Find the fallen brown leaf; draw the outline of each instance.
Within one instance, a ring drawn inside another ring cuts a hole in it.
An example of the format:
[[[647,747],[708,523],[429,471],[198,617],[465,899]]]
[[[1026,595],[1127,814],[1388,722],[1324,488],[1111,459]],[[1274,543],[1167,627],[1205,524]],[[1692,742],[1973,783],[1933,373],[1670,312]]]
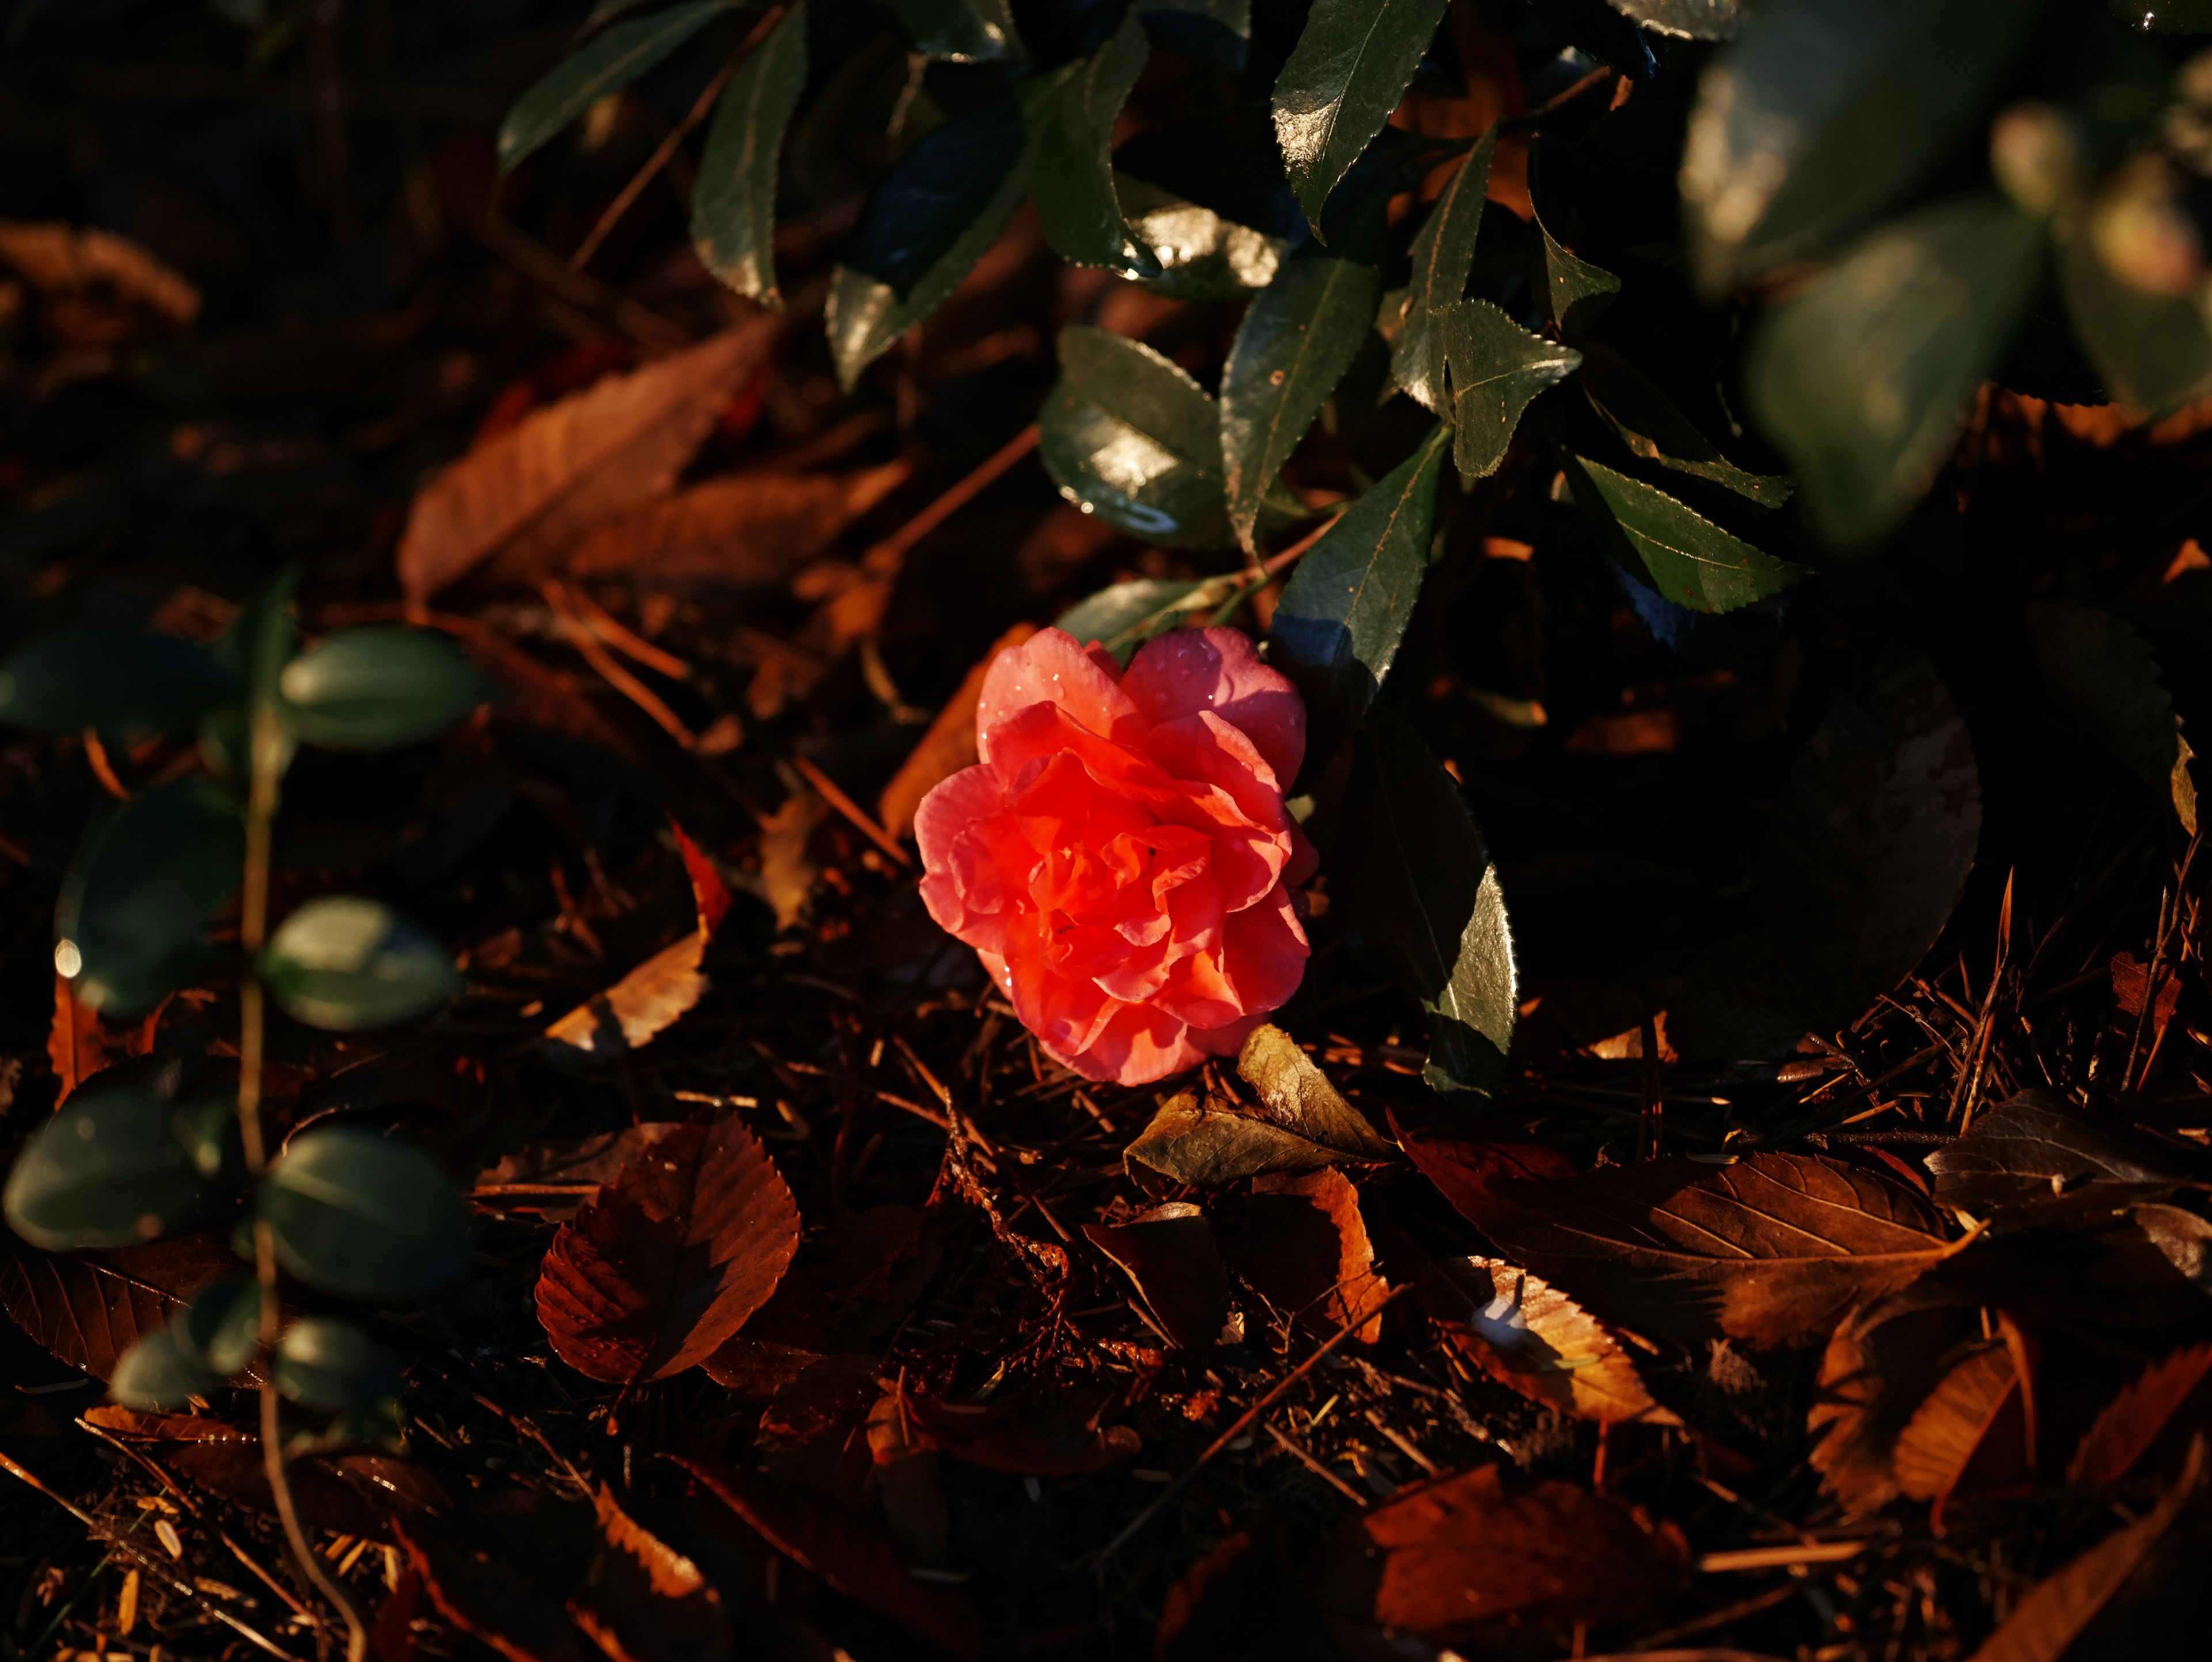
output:
[[[1115,1394],[1100,1389],[1052,1390],[1039,1388],[977,1405],[909,1396],[909,1406],[937,1447],[969,1464],[991,1470],[1041,1477],[1067,1477],[1097,1471],[1133,1455],[1143,1445],[1138,1432],[1127,1425],[1101,1425],[1100,1419],[1115,1400]]]
[[[1431,1129],[1415,1116],[1393,1108],[1389,1112],[1389,1125],[1403,1152],[1463,1217],[1480,1229],[1495,1205],[1492,1198],[1493,1184],[1509,1178],[1561,1179],[1575,1177],[1575,1169],[1564,1155],[1545,1146],[1475,1140]]]
[[[2079,1486],[2100,1487],[2119,1482],[2157,1440],[2212,1369],[2212,1341],[2185,1347],[2153,1363],[2116,1395],[2086,1430],[2068,1467],[2068,1482]]]
[[[579,578],[621,578],[645,587],[666,590],[754,590],[780,587],[799,569],[827,551],[847,528],[907,481],[912,470],[902,461],[838,475],[743,474],[706,480],[665,501],[649,503],[598,525],[555,568]]]
[[[1349,1618],[1406,1630],[1440,1644],[1480,1637],[1483,1625],[1510,1616],[1560,1624],[1620,1621],[1657,1610],[1684,1586],[1690,1564],[1687,1546],[1679,1530],[1620,1501],[1560,1481],[1510,1488],[1498,1467],[1491,1465],[1453,1474],[1412,1489],[1344,1526],[1324,1552],[1316,1594],[1324,1607]]]
[[[9,1230],[0,1228],[0,1306],[30,1336],[58,1360],[104,1380],[111,1378],[121,1356],[146,1333],[165,1323],[199,1288],[220,1276],[239,1273],[239,1260],[220,1233],[203,1233],[108,1251],[73,1254],[47,1253],[31,1246]]]
[[[402,586],[410,600],[427,600],[490,559],[492,580],[512,585],[542,578],[593,527],[618,514],[668,496],[734,390],[760,369],[787,325],[771,313],[623,374],[607,376],[585,390],[539,410],[446,467],[417,495],[396,556]]]
[[[123,339],[135,332],[133,310],[176,329],[188,328],[198,316],[203,299],[194,284],[131,240],[103,229],[64,224],[0,222],[0,259],[21,273],[41,295],[46,303],[48,326],[58,339],[70,345],[100,345]]]
[[[1238,1074],[1255,1089],[1268,1117],[1277,1125],[1352,1159],[1379,1163],[1393,1158],[1397,1152],[1339,1092],[1295,1041],[1279,1027],[1265,1023],[1247,1037],[1237,1058]]]
[[[1498,1202],[1482,1226],[1505,1252],[1601,1315],[1639,1330],[1693,1336],[1722,1336],[1765,1345],[1801,1342],[1828,1331],[1850,1305],[1899,1288],[1958,1249],[1942,1237],[1940,1214],[1922,1195],[1892,1178],[1826,1157],[1760,1152],[1718,1169],[1676,1156],[1561,1180],[1499,1179],[1489,1190]]]
[[[798,1247],[797,1205],[763,1148],[734,1114],[714,1121],[684,1125],[646,1150],[559,1231],[545,1258],[536,1294],[539,1318],[557,1355],[590,1378],[625,1384],[667,1377],[704,1361],[766,1301]]]
[[[915,813],[923,798],[940,782],[980,760],[974,723],[981,691],[991,665],[1002,652],[1023,643],[1036,633],[1036,625],[1024,622],[1011,627],[969,670],[962,683],[937,714],[918,743],[879,795],[878,819],[890,837],[901,840],[910,833]]]
[[[820,871],[807,852],[813,831],[830,813],[829,806],[817,792],[803,787],[793,791],[763,824],[760,849],[759,894],[775,912],[779,932],[794,927],[803,916]]]
[[[1118,1225],[1084,1225],[1084,1234],[1129,1277],[1153,1321],[1170,1343],[1182,1348],[1207,1348],[1219,1342],[1229,1317],[1228,1282],[1221,1255],[1208,1221],[1197,1206],[1186,1202],[1164,1204]]]
[[[1993,1433],[2002,1410],[2016,1397],[2020,1383],[2011,1355],[2000,1341],[1970,1351],[1948,1368],[1899,1434],[1893,1458],[1899,1491],[1911,1498],[1939,1502],[1950,1494],[1987,1436]]]
[[[614,1662],[723,1662],[732,1654],[731,1629],[720,1595],[694,1563],[653,1535],[625,1513],[604,1484],[595,1497],[598,1538],[592,1568],[565,1604],[569,1619]]]
[[[118,1060],[149,1054],[162,1009],[158,1008],[141,1021],[126,1026],[108,1027],[96,1014],[75,998],[69,982],[58,975],[55,981],[55,1010],[46,1052],[59,1088],[56,1101],[57,1107],[88,1078]]]
[[[1679,1425],[1678,1417],[1653,1401],[1629,1352],[1606,1327],[1557,1289],[1500,1260],[1471,1257],[1439,1261],[1425,1270],[1416,1294],[1424,1309],[1460,1352],[1501,1384],[1547,1407],[1602,1424],[1634,1421]]]
[[[1362,1343],[1373,1344],[1381,1338],[1380,1306],[1389,1288],[1373,1267],[1373,1251],[1353,1186],[1339,1171],[1324,1168],[1300,1174],[1271,1174],[1255,1180],[1249,1196],[1221,1204],[1218,1212],[1223,1256],[1268,1301],[1285,1324],[1299,1320],[1325,1333],[1357,1320],[1362,1312],[1375,1312],[1358,1325],[1352,1336]]]
[[[593,1512],[581,1504],[526,1490],[510,1490],[476,1501],[464,1515],[450,1519],[412,1518],[395,1520],[394,1533],[441,1616],[513,1662],[582,1662],[587,1647],[563,1606],[567,1595],[588,1574],[596,1550]]]
[[[1854,1517],[1877,1512],[1899,1494],[1893,1458],[1897,1439],[1961,1343],[1980,1332],[1974,1310],[1960,1294],[1924,1282],[1855,1312],[1837,1328],[1826,1344],[1818,1377],[1818,1395],[1808,1419],[1808,1434],[1820,1440],[1811,1455],[1812,1464],[1824,1474],[1824,1484]]]
[[[545,1039],[567,1050],[602,1058],[641,1048],[696,1005],[710,984],[701,966],[706,952],[732,903],[731,890],[703,854],[674,822],[671,825],[691,882],[697,918],[696,929],[635,967],[616,983],[547,1027]]]

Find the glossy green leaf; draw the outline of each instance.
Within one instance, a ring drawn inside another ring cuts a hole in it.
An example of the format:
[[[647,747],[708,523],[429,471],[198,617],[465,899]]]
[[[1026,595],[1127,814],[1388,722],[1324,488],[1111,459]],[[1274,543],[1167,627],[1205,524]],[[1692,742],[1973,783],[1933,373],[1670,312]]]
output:
[[[1942,201],[1869,235],[1840,262],[1760,319],[1747,353],[1743,380],[1748,408],[1764,434],[1790,462],[1809,523],[1838,552],[1865,552],[1896,527],[1925,491],[1955,444],[1981,381],[1997,366],[2042,281],[2044,231],[2039,222],[1994,195]]]
[[[1229,539],[1218,418],[1215,403],[1185,372],[1148,346],[1102,330],[1077,325],[1060,331],[1059,347],[1063,374],[1041,411],[1040,454],[1066,498],[1131,534],[1171,546],[1215,547]]]
[[[284,1396],[307,1407],[334,1412],[360,1409],[398,1396],[403,1382],[398,1361],[352,1321],[319,1316],[301,1318],[287,1328],[278,1341],[270,1369],[274,1381]]]
[[[2075,335],[2113,397],[2148,417],[2158,417],[2212,391],[2212,322],[2198,296],[2153,295],[2122,282],[2107,271],[2084,235],[2066,238],[2059,254],[2059,279]]]
[[[1818,254],[1918,184],[1972,125],[2041,8],[2019,0],[1765,0],[1741,38],[1706,68],[1689,127],[1680,175],[1684,221],[1693,273],[1705,293],[1717,297],[1746,278]]]
[[[1133,12],[1097,52],[1078,66],[1058,96],[1041,112],[1035,176],[1035,200],[1040,224],[1049,244],[1066,259],[1078,265],[1109,269],[1130,277],[1157,276],[1162,268],[1150,250],[1136,240],[1116,193],[1111,152],[1115,125],[1148,58],[1149,43],[1141,19]]]
[[[497,154],[501,173],[507,173],[549,141],[600,98],[617,93],[651,70],[717,17],[736,9],[739,0],[696,0],[606,27],[527,89],[508,111],[498,134]]]
[[[2126,623],[2098,607],[2039,602],[2029,606],[2027,636],[2042,673],[2082,726],[2172,808],[2185,831],[2193,837],[2197,831],[2196,790],[2188,764],[2194,757],[2160,678],[2160,667],[2148,644]]]
[[[1425,406],[1442,415],[1448,408],[1445,379],[1447,319],[1464,296],[1474,259],[1496,140],[1495,125],[1486,132],[1443,192],[1411,247],[1412,277],[1399,332],[1393,346],[1391,369],[1395,382]]]
[[[226,1379],[179,1344],[174,1323],[147,1331],[121,1358],[110,1381],[110,1396],[123,1406],[147,1412],[176,1412],[189,1409],[192,1397],[205,1397],[226,1385]]]
[[[1246,226],[1127,174],[1116,174],[1116,194],[1136,239],[1149,250],[1158,270],[1138,280],[1152,290],[1188,302],[1239,300],[1267,285],[1279,268],[1285,246],[1284,240]]]
[[[1438,486],[1451,436],[1450,429],[1439,424],[1407,460],[1361,496],[1302,558],[1282,592],[1269,628],[1269,664],[1288,674],[1304,697],[1310,721],[1308,753],[1321,766],[1363,719],[1393,664],[1431,562]]]
[[[2131,27],[2148,33],[2212,33],[2212,0],[2107,0],[2112,13]]]
[[[1297,42],[1274,85],[1273,104],[1277,138],[1294,192],[1310,224],[1318,231],[1326,198],[1396,108],[1443,15],[1446,0],[1315,0]]]
[[[56,913],[55,965],[79,1000],[99,1014],[127,1019],[145,1014],[167,995],[200,976],[215,960],[205,941],[216,914],[237,887],[243,870],[244,831],[234,805],[222,788],[204,780],[147,790],[102,814],[86,835],[64,880]]]
[[[1702,612],[1723,612],[1747,606],[1790,586],[1803,577],[1806,568],[1771,556],[1721,529],[1666,492],[1583,458],[1576,459],[1604,509],[1639,557],[1657,592],[1669,600]]]
[[[1086,598],[1055,619],[1055,624],[1081,643],[1104,642],[1144,629],[1151,621],[1172,618],[1204,585],[1190,580],[1139,579],[1115,584]],[[1139,642],[1133,642],[1121,655],[1125,667]]]
[[[286,721],[299,740],[328,749],[363,752],[390,750],[443,736],[497,691],[459,648],[446,636],[425,630],[379,625],[337,631],[284,666],[278,680]]]
[[[841,385],[849,392],[868,364],[943,303],[995,242],[1029,190],[1034,164],[1036,121],[1069,72],[1064,70],[1023,82],[1016,90],[1012,122],[1005,105],[992,105],[945,124],[904,155],[872,200],[868,214],[885,216],[871,235],[866,264],[841,264],[833,279],[825,316],[831,355]]]
[[[204,712],[238,693],[237,680],[218,656],[193,643],[167,636],[82,628],[65,628],[32,637],[0,661],[0,723],[45,733],[77,732],[88,728],[115,734],[190,730]]]
[[[158,1075],[141,1068],[122,1080],[96,1076],[35,1129],[16,1159],[0,1197],[8,1223],[21,1238],[51,1251],[122,1246],[149,1240],[188,1221],[209,1204],[213,1191],[177,1129],[179,1105]]]
[[[1163,50],[1187,57],[1214,61],[1232,72],[1242,73],[1249,60],[1252,21],[1252,0],[1139,0],[1133,9],[1144,19],[1153,42]]]
[[[295,1138],[270,1168],[257,1196],[258,1215],[270,1225],[279,1260],[286,1270],[316,1290],[366,1300],[394,1302],[416,1299],[459,1275],[470,1261],[466,1205],[453,1180],[438,1161],[420,1148],[357,1129],[328,1126]]]
[[[1727,40],[1740,33],[1753,13],[1753,0],[1610,0],[1614,9],[1644,27],[1665,34],[1708,40]]]
[[[1006,0],[890,0],[893,9],[912,38],[915,52],[926,57],[964,63],[982,63],[1018,58],[1026,56]]]
[[[1239,541],[1249,549],[1265,496],[1364,342],[1374,320],[1381,290],[1381,276],[1373,267],[1340,259],[1316,257],[1285,260],[1268,288],[1254,297],[1237,331],[1224,376],[1219,406],[1220,435],[1230,523]]]
[[[355,1031],[394,1026],[429,1014],[453,998],[464,985],[448,955],[438,944],[380,903],[356,897],[331,896],[313,900],[291,913],[270,939],[259,960],[259,973],[279,1005],[297,1020],[326,1030]]]
[[[1552,236],[1538,220],[1543,261],[1545,297],[1547,314],[1571,338],[1587,332],[1610,306],[1620,289],[1622,281],[1614,274],[1574,255]]]
[[[785,136],[804,89],[808,74],[807,8],[800,0],[741,64],[720,98],[708,129],[692,198],[690,234],[702,265],[736,292],[769,305],[781,306],[772,253],[779,166]]]
[[[1449,1096],[1487,1098],[1502,1077],[1516,1014],[1516,978],[1509,922],[1493,862],[1458,787],[1401,715],[1385,703],[1373,709],[1355,745],[1341,826],[1328,861],[1352,950],[1370,971],[1392,978],[1419,999],[1430,1020],[1430,1052],[1424,1076],[1431,1087]]]
[[[1787,501],[1795,486],[1787,475],[1756,474],[1735,466],[1650,380],[1618,353],[1598,342],[1585,342],[1580,385],[1593,408],[1637,456],[1666,468],[1718,484],[1761,507],[1774,508]]]
[[[1450,412],[1455,431],[1455,463],[1463,479],[1469,481],[1492,474],[1501,463],[1524,410],[1538,395],[1573,373],[1583,361],[1579,350],[1528,332],[1496,305],[1475,298],[1457,302],[1445,320],[1444,338],[1449,374]]]

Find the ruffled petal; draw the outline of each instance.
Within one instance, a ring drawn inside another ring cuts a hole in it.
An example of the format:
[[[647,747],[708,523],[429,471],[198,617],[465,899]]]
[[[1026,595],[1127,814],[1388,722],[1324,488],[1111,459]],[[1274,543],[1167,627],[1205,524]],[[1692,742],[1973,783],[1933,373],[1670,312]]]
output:
[[[1302,700],[1287,678],[1259,661],[1251,639],[1235,629],[1222,627],[1170,631],[1141,646],[1119,687],[1147,723],[1157,726],[1209,709],[1243,732],[1271,768],[1279,788],[1288,789],[1298,772],[1305,749],[1306,715]]]
[[[1224,970],[1233,988],[1237,1008],[1245,1013],[1267,1013],[1286,1002],[1300,985],[1311,949],[1286,888],[1279,884],[1260,903],[1230,915],[1224,925]]]
[[[1088,1079],[1132,1087],[1152,1083],[1203,1062],[1206,1054],[1192,1043],[1188,1026],[1158,1010],[1142,1005],[1121,1003],[1092,1044],[1082,1052],[1064,1054],[1054,1050],[1054,1058]]]
[[[925,873],[919,889],[927,910],[940,927],[971,946],[1000,947],[1007,919],[1022,903],[1033,855],[1011,835],[1016,830],[1005,819],[1005,788],[992,770],[980,766],[965,769],[936,786],[916,808],[915,827]]]
[[[1073,722],[1091,734],[1126,743],[1140,738],[1145,726],[1134,705],[1101,663],[1063,630],[1048,628],[1022,644],[1002,650],[988,669],[977,705],[978,752],[987,764],[1000,761],[994,734],[1008,717],[1040,703],[1057,706]]]

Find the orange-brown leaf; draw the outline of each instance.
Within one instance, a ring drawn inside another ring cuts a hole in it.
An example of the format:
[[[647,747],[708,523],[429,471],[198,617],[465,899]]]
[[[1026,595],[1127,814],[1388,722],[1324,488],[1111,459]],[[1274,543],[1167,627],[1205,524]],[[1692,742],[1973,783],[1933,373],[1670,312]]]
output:
[[[912,828],[914,815],[922,799],[940,782],[980,761],[974,724],[982,685],[992,663],[1003,650],[1022,644],[1036,632],[1035,625],[1023,622],[1008,630],[970,670],[883,791],[878,800],[878,821],[892,838],[904,838]]]
[[[592,1565],[584,1582],[567,1600],[567,1612],[574,1624],[614,1662],[725,1662],[731,1653],[731,1628],[720,1593],[691,1560],[673,1549],[626,1513],[603,1484],[595,1499],[599,1540]]]
[[[611,375],[530,416],[445,468],[417,496],[396,556],[401,582],[411,600],[428,599],[496,555],[492,574],[498,581],[518,583],[545,575],[592,528],[613,516],[668,496],[735,388],[758,370],[786,326],[770,314],[626,373]]]
[[[1271,1174],[1255,1179],[1249,1196],[1220,1207],[1222,1245],[1228,1260],[1282,1317],[1329,1332],[1370,1311],[1352,1336],[1362,1343],[1375,1343],[1381,1336],[1380,1306],[1389,1289],[1373,1267],[1373,1252],[1353,1184],[1333,1166],[1309,1172]]]
[[[55,1011],[48,1044],[48,1058],[60,1086],[57,1105],[93,1075],[121,1058],[149,1054],[161,1012],[158,1008],[143,1020],[127,1027],[110,1028],[98,1015],[74,997],[69,981],[57,975],[55,984]]]
[[[201,1287],[222,1275],[237,1274],[239,1263],[225,1239],[215,1233],[192,1234],[106,1252],[70,1254],[46,1253],[0,1227],[0,1305],[21,1329],[60,1361],[102,1379],[110,1379],[121,1356],[147,1332],[162,1324]]]
[[[1965,1336],[1978,1330],[1972,1310],[1958,1293],[1923,1282],[1856,1312],[1838,1326],[1826,1347],[1818,1379],[1818,1397],[1808,1415],[1808,1433],[1820,1439],[1811,1455],[1812,1464],[1824,1474],[1824,1484],[1855,1517],[1880,1510],[1899,1494],[1893,1458],[1898,1436],[1942,1373],[1944,1362]]]
[[[130,314],[134,308],[175,328],[190,327],[199,313],[203,299],[191,283],[127,238],[99,228],[64,224],[0,222],[0,260],[13,267],[45,296],[53,332],[70,344],[99,344],[131,333]]]
[[[672,827],[692,887],[698,925],[694,933],[671,944],[629,971],[621,980],[560,1018],[545,1030],[548,1040],[600,1058],[641,1048],[694,1008],[711,984],[702,967],[706,950],[732,902],[732,892],[719,873],[679,825]]]
[[[2139,1377],[2121,1390],[2086,1430],[2069,1465],[2068,1482],[2077,1485],[2102,1486],[2120,1481],[2157,1440],[2212,1369],[2212,1341],[2183,1348],[2151,1364]]]
[[[1893,1458],[1899,1492],[1911,1498],[1937,1501],[1948,1495],[2020,1384],[2013,1357],[2003,1344],[1993,1343],[1968,1354],[1951,1367],[1918,1407],[1899,1435]]]
[[[1652,1399],[1631,1355],[1608,1329],[1555,1288],[1500,1260],[1474,1257],[1438,1262],[1422,1275],[1418,1295],[1425,1309],[1460,1352],[1502,1384],[1531,1399],[1562,1412],[1602,1424],[1638,1420],[1656,1424],[1680,1424],[1679,1419]]]
[[[1501,1143],[1460,1137],[1433,1129],[1413,1114],[1394,1107],[1389,1111],[1390,1128],[1407,1155],[1461,1215],[1480,1229],[1497,1206],[1492,1196],[1494,1184],[1510,1178],[1559,1179],[1574,1177],[1575,1169],[1564,1155],[1543,1145]]]
[[[827,551],[848,527],[907,481],[912,470],[902,461],[837,475],[740,474],[706,480],[663,502],[650,502],[599,525],[560,563],[569,575],[590,578],[622,578],[655,589],[732,590],[779,587],[804,566]]]
[[[1208,1221],[1194,1204],[1177,1202],[1160,1206],[1119,1225],[1084,1225],[1084,1234],[1129,1276],[1157,1326],[1172,1345],[1204,1348],[1218,1342],[1229,1314],[1227,1275]]]
[[[625,1384],[663,1378],[697,1364],[728,1339],[767,1300],[797,1250],[799,1227],[796,1202],[763,1146],[734,1115],[680,1127],[643,1152],[556,1235],[537,1286],[538,1315],[557,1355],[590,1378]]]

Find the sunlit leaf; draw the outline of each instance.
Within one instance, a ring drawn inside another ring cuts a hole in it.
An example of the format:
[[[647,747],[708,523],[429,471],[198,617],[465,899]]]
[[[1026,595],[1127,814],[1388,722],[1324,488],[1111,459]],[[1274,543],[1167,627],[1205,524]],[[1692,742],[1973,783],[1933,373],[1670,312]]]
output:
[[[1536,397],[1574,372],[1582,362],[1579,351],[1528,332],[1491,301],[1474,298],[1454,303],[1443,320],[1443,331],[1449,375],[1449,413],[1455,432],[1454,457],[1463,482],[1493,474],[1502,461],[1523,411]]]
[[[1323,204],[1398,104],[1444,12],[1444,0],[1316,0],[1273,88],[1273,102],[1277,139],[1294,190],[1310,224],[1320,228]]]
[[[1502,1260],[1472,1257],[1442,1260],[1424,1272],[1417,1294],[1424,1310],[1462,1355],[1507,1387],[1551,1409],[1602,1425],[1632,1421],[1679,1424],[1677,1417],[1653,1400],[1629,1352],[1607,1328],[1557,1288]]]
[[[258,972],[286,1013],[309,1026],[336,1031],[356,1031],[394,1026],[424,1016],[455,997],[463,984],[448,953],[424,933],[377,901],[356,897],[329,896],[309,902],[291,913],[272,934],[260,958]]]
[[[1216,546],[1229,540],[1219,413],[1214,402],[1185,372],[1152,348],[1103,331],[1078,325],[1060,331],[1059,350],[1063,374],[1041,412],[1040,455],[1066,498],[1127,533],[1172,546]]]
[[[781,305],[773,251],[778,172],[785,135],[807,80],[807,8],[800,0],[750,54],[722,92],[709,125],[691,201],[690,237],[702,265],[737,293],[772,306]]]
[[[1443,414],[1448,407],[1444,380],[1447,319],[1463,298],[1472,267],[1497,137],[1494,125],[1485,135],[1437,198],[1411,248],[1413,276],[1392,356],[1392,375],[1396,384],[1431,411]]]
[[[1079,66],[1042,116],[1036,164],[1036,204],[1039,220],[1048,240],[1063,257],[1076,264],[1109,269],[1130,277],[1156,276],[1162,268],[1149,249],[1136,240],[1116,193],[1111,152],[1115,125],[1148,58],[1148,42],[1142,19],[1133,11],[1100,50]]]
[[[237,887],[243,869],[245,829],[228,793],[206,781],[190,781],[144,792],[101,815],[85,836],[64,880],[55,915],[55,965],[81,1002],[100,1014],[125,1019],[144,1014],[167,994],[200,977],[214,959],[206,941],[218,911]]]
[[[375,752],[440,738],[496,691],[462,649],[444,636],[424,630],[374,626],[337,631],[285,665],[278,682],[288,723],[299,740],[328,749]]]
[[[661,62],[715,18],[736,9],[739,0],[696,0],[606,27],[526,91],[508,112],[497,135],[500,171],[508,172],[602,98],[617,93]]]
[[[1720,528],[1665,491],[1581,457],[1576,459],[1597,498],[1648,571],[1656,589],[1668,600],[1701,612],[1730,612],[1786,589],[1806,575],[1804,567],[1771,557]]]
[[[1545,281],[1544,301],[1547,314],[1566,336],[1574,339],[1590,328],[1610,307],[1622,288],[1619,276],[1582,259],[1557,241],[1538,219],[1537,226],[1540,237]]]

